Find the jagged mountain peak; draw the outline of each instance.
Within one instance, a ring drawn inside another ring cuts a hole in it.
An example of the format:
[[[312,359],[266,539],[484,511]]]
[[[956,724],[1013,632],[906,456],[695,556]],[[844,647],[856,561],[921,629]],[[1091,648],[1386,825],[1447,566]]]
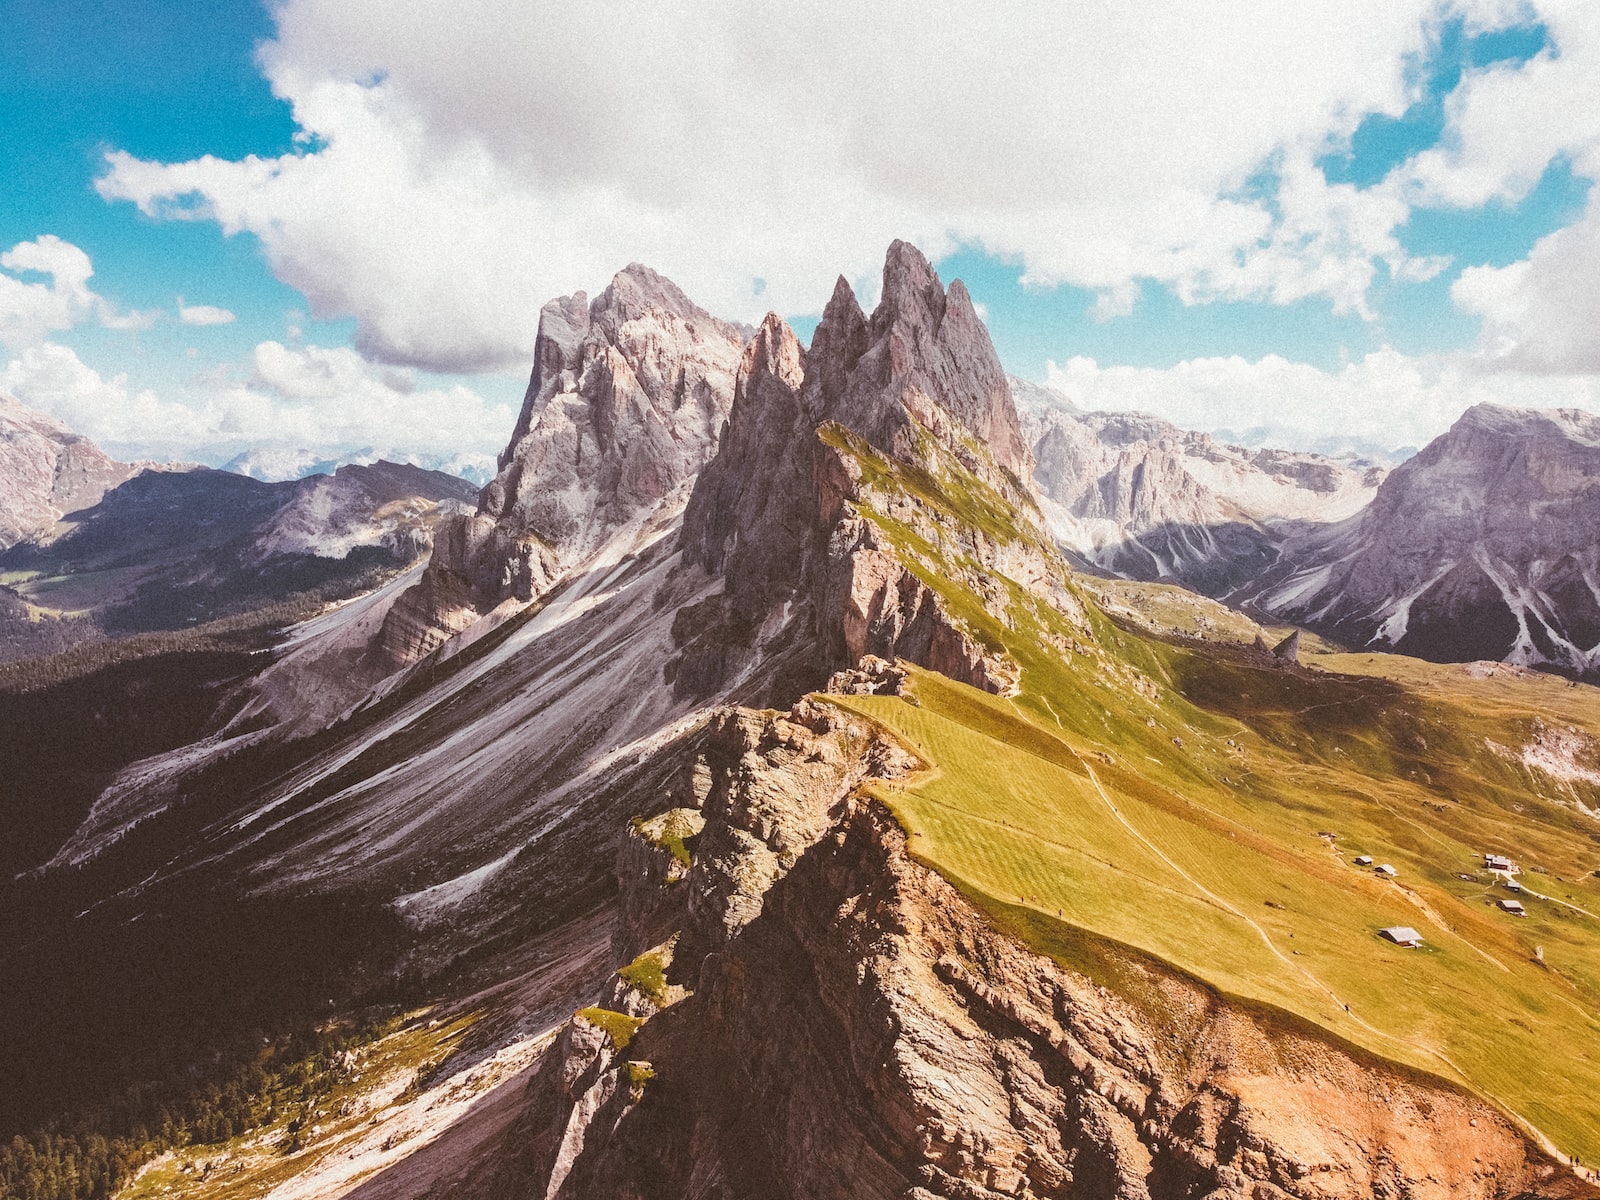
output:
[[[1366,510],[1323,537],[1309,537],[1286,546],[1281,568],[1263,581],[1253,600],[1263,608],[1355,645],[1381,647],[1441,661],[1501,659],[1522,665],[1548,664],[1593,678],[1600,670],[1600,562],[1593,533],[1600,510],[1600,418],[1575,410],[1530,410],[1480,404],[1468,410],[1453,426],[1389,475]]]
[[[508,599],[530,600],[544,594],[565,573],[627,529],[640,533],[658,514],[676,515],[692,481],[711,456],[731,405],[736,375],[752,330],[711,316],[687,297],[677,285],[646,266],[627,266],[592,303],[582,292],[547,303],[541,313],[533,370],[512,439],[499,459],[500,471],[480,494],[478,513],[446,524],[435,543],[434,560],[423,580],[394,606],[384,623],[383,655],[396,666],[415,659]]]
[[[920,250],[910,243],[896,239],[887,250],[883,272],[880,304],[874,314],[874,324],[886,324],[896,319],[915,321],[929,321],[936,326],[943,318],[946,302],[946,293],[935,271]]]
[[[956,280],[947,290],[924,255],[912,244],[896,240],[886,254],[881,298],[870,318],[865,318],[849,283],[841,277],[814,336],[810,356],[814,382],[807,381],[808,407],[818,420],[834,420],[864,436],[879,449],[907,462],[919,459],[917,426],[931,434],[970,468],[984,474],[983,454],[973,454],[972,439],[981,444],[990,458],[1019,482],[1027,480],[1033,466],[1002,366],[964,285]]]
[[[741,361],[740,374],[742,378],[760,370],[775,375],[797,387],[803,378],[805,352],[798,338],[786,322],[776,314],[769,312],[760,324]]]
[[[76,433],[60,420],[31,408],[13,398],[0,393],[0,551],[20,541],[52,537],[65,515],[95,506],[106,491],[134,476],[144,465],[115,462],[88,438]]]

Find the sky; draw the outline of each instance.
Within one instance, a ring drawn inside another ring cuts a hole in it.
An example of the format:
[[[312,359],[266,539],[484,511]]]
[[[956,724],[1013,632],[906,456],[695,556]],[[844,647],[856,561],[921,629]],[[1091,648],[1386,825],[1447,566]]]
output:
[[[888,242],[908,238],[974,293],[1006,367],[1087,408],[1136,408],[1251,444],[1393,454],[1425,444],[1474,402],[1600,408],[1600,6],[1589,0],[1180,0],[1157,4],[818,0],[777,9],[718,0],[556,3],[524,0],[287,0],[277,4],[0,0],[0,389],[128,456],[223,463],[242,453],[345,458],[372,451],[482,473],[509,436],[526,382],[541,305],[578,289],[595,295],[629,261],[653,265],[717,315],[754,322],[773,309],[807,336],[840,273],[870,302]]]

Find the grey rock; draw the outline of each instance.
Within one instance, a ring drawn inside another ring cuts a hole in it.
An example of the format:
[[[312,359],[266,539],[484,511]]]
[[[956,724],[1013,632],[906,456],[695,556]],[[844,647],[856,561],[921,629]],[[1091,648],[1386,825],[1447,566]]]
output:
[[[1287,539],[1302,525],[1344,519],[1370,501],[1388,468],[1367,460],[1340,460],[1307,453],[1231,446],[1142,413],[1080,413],[1052,390],[1012,380],[1036,462],[1033,479],[1051,528],[1064,548],[1086,567],[1129,578],[1177,582],[1220,597],[1271,567]]]
[[[683,616],[674,679],[681,695],[707,689],[765,656],[811,646],[795,656],[805,669],[793,677],[776,676],[768,699],[783,703],[868,655],[912,660],[993,692],[1013,685],[1015,671],[976,645],[858,510],[868,499],[924,532],[930,544],[961,546],[967,558],[1034,587],[1050,579],[1067,604],[1066,591],[1033,524],[1036,515],[1024,483],[1032,465],[1004,374],[964,287],[957,281],[946,291],[920,251],[896,241],[886,255],[881,302],[869,318],[841,277],[806,352],[780,318],[769,314],[742,359],[733,407],[717,456],[695,485],[680,538],[685,563],[725,579],[724,593]],[[894,494],[875,495],[855,452],[839,448],[851,435],[863,440],[862,454],[877,453],[928,480],[950,473],[975,475],[1016,507],[1025,531],[1016,545],[1001,547],[962,520],[934,530],[935,514]]]
[[[1278,567],[1255,586],[1250,600],[1261,608],[1355,646],[1391,649],[1439,661],[1503,660],[1523,666],[1546,665],[1593,678],[1600,675],[1600,459],[1600,418],[1577,410],[1523,410],[1479,404],[1385,480],[1368,509],[1336,526],[1291,540]]]
[[[107,491],[137,474],[143,465],[116,462],[87,438],[75,433],[60,421],[28,408],[13,399],[0,394],[0,551],[23,541],[49,540],[64,530],[63,521],[70,514],[94,507]]]
[[[415,661],[507,600],[533,601],[624,532],[674,512],[686,500],[690,483],[715,451],[718,436],[732,404],[735,376],[749,330],[713,317],[691,302],[675,284],[636,263],[623,270],[591,304],[583,292],[550,302],[541,313],[533,370],[515,430],[494,479],[482,490],[476,515],[459,518],[440,532],[426,577],[392,609],[379,640],[381,653],[393,668]]]

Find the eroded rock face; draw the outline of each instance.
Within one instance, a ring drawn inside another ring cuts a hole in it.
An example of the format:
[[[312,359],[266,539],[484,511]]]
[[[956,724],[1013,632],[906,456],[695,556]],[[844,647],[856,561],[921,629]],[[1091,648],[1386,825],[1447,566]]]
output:
[[[541,313],[533,370],[521,413],[495,479],[482,490],[476,515],[460,517],[436,536],[434,556],[422,585],[395,607],[381,639],[381,651],[392,667],[413,661],[506,600],[530,601],[544,594],[558,579],[630,528],[673,511],[686,500],[689,484],[711,456],[733,400],[734,380],[748,330],[710,316],[661,275],[636,263],[621,272],[592,304],[582,292],[551,302]]]
[[[1480,404],[1387,478],[1368,509],[1324,535],[1300,539],[1285,548],[1283,569],[1253,597],[1261,607],[1359,646],[1374,645],[1440,661],[1499,659],[1526,666],[1548,664],[1593,678],[1600,674],[1600,544],[1594,533],[1600,518],[1600,418],[1575,410],[1519,410]]]
[[[24,540],[47,539],[65,515],[94,507],[107,491],[130,478],[141,469],[138,465],[115,462],[90,440],[72,432],[66,425],[0,394],[0,551]]]
[[[844,714],[811,703],[786,716],[731,711],[716,722],[703,752],[711,780],[693,870],[657,901],[687,921],[673,967],[695,992],[646,1020],[622,1055],[578,1024],[530,1086],[526,1117],[465,1195],[584,1197],[987,1198],[991,1197],[1262,1198],[1593,1196],[1597,1192],[1545,1156],[1492,1107],[1447,1087],[1404,1075],[1281,1020],[1270,1027],[1175,972],[1091,939],[1080,950],[1087,968],[1117,981],[1115,990],[1024,948],[992,927],[953,887],[909,857],[905,835],[880,805],[858,797],[858,782],[914,770]],[[653,886],[629,865],[623,890]]]
[[[978,644],[949,614],[897,548],[862,516],[863,505],[892,516],[931,544],[1032,587],[1047,587],[1069,608],[1073,603],[1048,550],[1033,535],[1037,517],[1024,482],[1032,466],[1003,372],[964,287],[955,282],[947,292],[916,248],[897,241],[886,255],[882,301],[869,319],[841,278],[806,352],[780,318],[769,315],[743,357],[728,427],[689,504],[680,541],[686,563],[727,580],[724,594],[683,619],[674,679],[681,693],[707,688],[761,659],[773,643],[809,642],[809,675],[770,695],[783,703],[868,654],[911,659],[989,691],[1006,691],[1015,681],[1014,667]],[[982,481],[1019,512],[1022,534],[1009,540],[987,538],[968,522],[946,520],[863,477],[861,455],[884,458],[931,479],[957,472]]]

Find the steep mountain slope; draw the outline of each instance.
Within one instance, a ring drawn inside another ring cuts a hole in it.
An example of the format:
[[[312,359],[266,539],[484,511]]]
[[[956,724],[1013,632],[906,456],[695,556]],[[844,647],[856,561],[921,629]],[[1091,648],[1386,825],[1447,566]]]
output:
[[[1439,661],[1494,659],[1525,665],[1543,664],[1591,678],[1600,673],[1600,545],[1593,534],[1600,515],[1600,418],[1574,410],[1515,410],[1480,404],[1386,479],[1369,508],[1335,527],[1294,540],[1284,549],[1283,564],[1248,591],[1254,605],[1359,647],[1375,646]]]
[[[734,377],[748,331],[712,317],[656,272],[635,263],[624,269],[591,305],[583,292],[551,302],[541,311],[534,366],[520,416],[495,478],[481,493],[477,514],[456,518],[441,529],[427,574],[390,612],[383,629],[382,648],[393,667],[415,661],[507,600],[527,602],[545,594],[557,579],[594,556],[624,528],[641,528],[681,507],[694,477],[710,456],[732,401]]]
[[[711,465],[666,489],[625,483],[662,457],[652,393],[627,381],[707,378],[675,356],[695,338],[562,333],[595,312],[575,299],[548,311],[536,381],[576,344],[589,365],[526,410],[495,492],[428,566],[433,588],[455,587],[465,631],[294,738],[256,712],[197,743],[124,769],[44,869],[0,889],[0,1135],[84,1111],[84,1094],[122,1096],[170,1063],[191,1086],[344,1018],[375,1021],[371,1036],[270,1092],[239,1130],[145,1142],[168,1150],[129,1195],[895,1197],[1596,1195],[1551,1150],[1594,1154],[1599,938],[1591,836],[1600,780],[1526,765],[1538,710],[1579,748],[1600,735],[1593,692],[1447,692],[1357,676],[1329,677],[1238,646],[1161,639],[1112,622],[1078,591],[1026,486],[1030,457],[989,341],[959,283],[946,290],[915,248],[896,243],[870,317],[841,280],[808,349],[774,316],[731,359],[726,418]],[[277,664],[298,663],[277,704],[399,612],[400,585],[301,628]],[[1550,905],[1519,926],[1484,904],[1492,879],[1462,880],[1469,843],[1519,855]],[[1375,929],[1404,921],[1424,928],[1427,950],[1388,948]],[[616,393],[636,400],[612,442],[590,433]],[[1399,863],[1400,883],[1345,865],[1352,850]],[[567,475],[589,437],[606,460],[592,476]],[[649,304],[634,329],[686,331]]]
[[[271,485],[228,472],[205,469],[144,470],[107,491],[94,505],[76,511],[72,525],[46,541],[21,543],[0,554],[0,569],[13,573],[16,592],[45,610],[93,614],[110,630],[171,629],[278,600],[320,586],[340,586],[380,568],[406,563],[428,547],[441,502],[459,503],[474,494],[466,481],[408,466],[381,464],[341,467],[336,474]]]
[[[59,421],[29,409],[9,397],[0,394],[0,551],[27,539],[50,537],[64,516],[94,506],[108,490],[127,480],[142,468],[114,461],[86,438],[74,433]]]
[[[1271,566],[1297,522],[1338,522],[1369,503],[1387,470],[1380,465],[1279,450],[1250,450],[1218,443],[1209,435],[1181,430],[1164,421],[1141,413],[1080,413],[1063,409],[1061,400],[1042,388],[1022,390],[1024,418],[1037,465],[1033,476],[1053,530],[1065,548],[1100,570],[1136,579],[1176,580],[1211,595],[1223,595]]]

